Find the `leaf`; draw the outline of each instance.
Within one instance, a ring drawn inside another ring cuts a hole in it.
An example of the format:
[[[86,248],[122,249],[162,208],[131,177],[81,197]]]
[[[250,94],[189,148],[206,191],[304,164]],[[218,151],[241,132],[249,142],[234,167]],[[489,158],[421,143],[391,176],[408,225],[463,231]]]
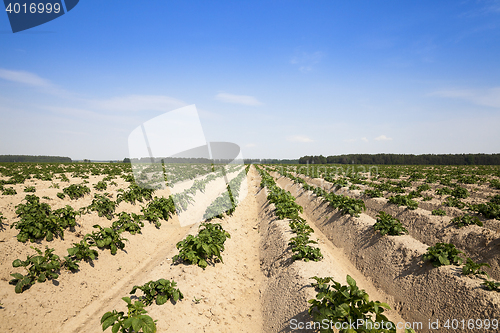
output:
[[[111,316],[115,315],[114,314],[113,312],[106,312],[101,318],[101,324],[108,318]]]
[[[146,315],[142,315],[140,316],[143,322],[142,328],[144,333],[155,333],[156,331],[156,325],[152,318]]]
[[[21,280],[25,277],[21,274],[19,273],[14,273],[9,275],[13,276],[15,279],[19,280]]]
[[[134,331],[139,332],[139,330],[140,330],[142,326],[142,322],[141,319],[137,318],[133,318],[132,321],[132,327]]]
[[[15,267],[19,267],[24,265],[23,264],[21,260],[19,259],[15,259],[17,260],[14,260],[12,264],[14,268]]]
[[[159,295],[156,299],[156,303],[157,305],[161,305],[165,304],[168,300],[169,299],[168,295]]]
[[[351,276],[347,275],[346,279],[348,284],[352,287],[355,286],[356,286],[356,282],[355,281]]]
[[[38,282],[42,283],[46,281],[46,277],[45,273],[41,273],[37,280]]]
[[[111,314],[112,315],[105,318],[104,319],[104,315],[101,319],[102,329],[103,331],[107,329],[109,327],[114,324],[118,316]]]
[[[117,333],[121,325],[121,324],[122,323],[118,322],[114,324],[112,328],[112,333]]]

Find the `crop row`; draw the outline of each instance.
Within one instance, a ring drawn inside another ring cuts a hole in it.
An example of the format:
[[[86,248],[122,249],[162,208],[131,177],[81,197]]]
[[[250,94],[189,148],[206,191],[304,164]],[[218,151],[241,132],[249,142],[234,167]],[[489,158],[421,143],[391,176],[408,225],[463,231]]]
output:
[[[472,274],[484,280],[482,284],[486,289],[500,291],[500,283],[494,281],[488,280],[489,275],[480,268],[483,267],[490,267],[490,265],[485,263],[476,263],[470,258],[463,258],[458,255],[463,254],[463,252],[456,249],[455,245],[447,243],[437,243],[433,246],[430,246],[422,259],[431,262],[435,268],[444,265],[460,265],[464,262],[466,263],[462,268],[462,275],[468,275]],[[387,235],[396,236],[407,234],[408,230],[401,224],[400,220],[381,210],[377,216],[377,221],[373,227],[375,231],[380,231],[381,236]],[[309,190],[318,195],[317,193],[321,194],[325,191],[320,188],[309,185],[301,177],[296,177],[289,173],[280,170],[280,174],[290,179],[296,183],[301,185],[304,190]],[[480,221],[469,215],[466,215],[456,218],[452,222],[459,227],[472,224],[476,224]],[[351,213],[351,216],[357,216]]]

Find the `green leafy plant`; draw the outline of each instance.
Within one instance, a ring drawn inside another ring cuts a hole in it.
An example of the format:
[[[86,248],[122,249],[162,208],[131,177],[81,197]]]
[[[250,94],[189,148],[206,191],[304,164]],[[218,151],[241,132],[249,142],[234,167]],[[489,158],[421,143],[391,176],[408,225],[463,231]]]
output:
[[[351,276],[347,275],[347,286],[334,281],[331,277],[322,278],[316,277],[311,278],[317,281],[311,284],[316,289],[317,293],[316,298],[308,301],[311,305],[308,311],[315,321],[322,322],[325,320],[332,324],[325,328],[320,328],[320,332],[333,332],[332,326],[339,327],[336,323],[356,323],[356,328],[340,328],[339,332],[345,333],[358,332],[396,332],[395,326],[383,313],[386,309],[390,309],[388,304],[377,301],[369,301],[369,295],[363,290],[358,288],[355,281]],[[381,328],[380,330],[371,329],[373,326]]]
[[[140,301],[135,301],[133,304],[129,297],[123,297],[122,300],[126,301],[128,311],[126,316],[123,312],[119,312],[115,310],[104,314],[101,319],[102,330],[105,331],[107,328],[112,327],[112,332],[116,333],[119,331],[122,333],[133,333],[131,332],[140,333],[138,332],[146,333],[156,333],[156,322],[150,316],[146,315],[147,312],[144,308],[145,304]]]
[[[419,192],[421,192],[426,191],[431,189],[431,187],[426,183],[419,185],[416,190]]]
[[[447,197],[445,201],[443,203],[444,206],[455,207],[461,209],[462,209],[465,207],[465,203],[464,203],[457,198],[450,196],[451,197]]]
[[[145,199],[147,201],[152,200],[152,196],[155,190],[156,189],[144,188],[139,186],[135,183],[132,183],[127,190],[118,189],[119,193],[117,197],[117,201],[118,205],[121,201],[125,201],[134,204],[138,201],[142,203]]]
[[[452,190],[450,194],[454,197],[458,199],[464,199],[468,197],[469,197],[469,193],[467,189],[459,186],[457,186]]]
[[[64,229],[68,228],[72,228],[76,226],[76,216],[80,214],[80,213],[74,210],[71,206],[67,205],[65,207],[57,209],[53,211],[53,215],[57,217],[59,226],[63,228]]]
[[[145,226],[142,220],[143,217],[134,213],[121,212],[117,221],[112,222],[112,228],[116,230],[126,231],[133,235],[137,233],[141,233],[141,228]]]
[[[27,186],[29,187],[25,187],[24,192],[36,192],[36,188],[33,186]]]
[[[69,256],[79,261],[84,260],[88,261],[97,259],[98,255],[97,251],[91,248],[91,246],[87,241],[87,237],[84,238],[84,239],[79,242],[81,243],[73,243],[73,247],[67,249]]]
[[[91,192],[90,188],[85,185],[73,184],[63,189],[64,194],[69,196],[72,200],[80,198]]]
[[[446,215],[446,211],[445,211],[441,209],[436,209],[432,210],[431,214],[434,215],[440,216],[444,216]]]
[[[64,199],[65,198],[65,194],[62,192],[58,192],[57,195],[57,197],[61,198],[59,199]]]
[[[482,215],[488,219],[500,219],[500,205],[493,202],[485,202],[487,203],[475,204],[474,204],[470,206],[470,210],[475,211]]]
[[[117,248],[122,249],[126,246],[123,241],[128,241],[121,236],[121,231],[114,230],[110,228],[104,228],[99,225],[92,226],[99,229],[99,231],[94,231],[87,236],[90,241],[90,245],[95,245],[100,248],[108,248],[111,250],[111,254],[115,255],[117,252]]]
[[[437,195],[451,195],[453,190],[451,188],[447,187],[442,187],[444,188],[436,189],[435,192]]]
[[[429,260],[435,268],[436,267],[447,265],[458,265],[463,262],[463,258],[460,257],[459,254],[463,254],[463,252],[458,250],[453,244],[443,243],[437,243],[436,245],[428,248],[426,253],[422,256],[424,260]]]
[[[37,282],[44,282],[48,279],[57,279],[59,274],[55,273],[60,269],[60,260],[58,256],[52,253],[56,250],[46,247],[45,254],[39,249],[32,247],[37,253],[37,255],[28,256],[24,262],[19,259],[14,260],[12,264],[15,268],[20,267],[24,267],[28,273],[24,276],[18,272],[10,275],[15,278],[8,283],[16,285],[15,290],[16,293],[21,293],[26,289]]]
[[[176,282],[164,279],[160,279],[156,281],[150,281],[145,284],[141,286],[134,286],[130,294],[135,294],[136,290],[140,290],[145,294],[140,299],[146,306],[150,305],[155,301],[157,305],[164,305],[170,298],[176,303],[179,299],[183,299],[184,297],[181,291],[175,288],[177,286]]]
[[[391,196],[388,201],[399,206],[406,206],[408,209],[413,210],[417,208],[418,208],[418,203],[407,196],[399,195],[395,195],[397,196]]]
[[[146,205],[148,206],[142,208],[141,210],[144,216],[144,219],[150,222],[150,223],[154,223],[157,228],[161,227],[160,218],[166,221],[176,212],[174,203],[172,198],[170,196],[168,199],[163,197],[156,197]]]
[[[291,238],[288,244],[292,249],[294,253],[292,257],[293,260],[303,260],[307,262],[310,260],[317,261],[321,260],[323,257],[319,248],[314,248],[307,244],[317,244],[317,242],[309,239],[309,233],[300,233],[295,237]]]
[[[9,188],[4,188],[2,192],[2,195],[16,195],[17,193],[15,189],[13,188],[7,187]]]
[[[474,224],[479,226],[483,226],[483,223],[478,219],[480,218],[467,214],[465,214],[465,215],[453,218],[451,221],[453,223],[459,228],[470,225]]]
[[[27,203],[22,203],[16,206],[16,213],[20,219],[19,221],[15,222],[11,225],[11,228],[15,227],[20,232],[17,236],[18,241],[25,243],[28,239],[32,242],[44,238],[48,241],[52,241],[55,235],[64,238],[64,228],[58,223],[59,217],[53,213],[50,206],[46,203],[40,203],[39,198],[35,195],[26,195],[25,199]]]
[[[363,193],[369,197],[374,198],[379,197],[383,197],[383,195],[382,191],[375,189],[368,189]]]
[[[484,275],[488,276],[488,275],[485,271],[481,270],[482,267],[486,267],[491,268],[490,264],[484,263],[475,263],[471,258],[467,258],[466,263],[462,269],[462,274],[465,275],[471,275],[469,274],[478,275]]]
[[[480,285],[482,285],[487,289],[491,291],[495,291],[500,292],[500,282],[490,281],[491,280],[486,280]]]
[[[94,190],[95,189],[99,191],[103,191],[107,189],[107,184],[106,182],[101,180],[102,181],[100,181],[94,186]]]
[[[425,201],[429,201],[433,199],[433,197],[431,196],[424,196],[422,200]]]
[[[391,215],[381,210],[377,216],[377,220],[373,227],[374,227],[374,230],[379,230],[382,236],[386,235],[397,236],[408,233],[408,231],[401,223],[399,219],[395,218]]]
[[[183,240],[177,243],[176,246],[179,250],[179,254],[173,257],[173,262],[182,261],[200,266],[204,269],[208,266],[208,262],[211,261],[215,262],[218,261],[223,262],[221,254],[224,250],[224,243],[228,237],[230,239],[230,234],[224,230],[220,224],[209,223],[205,222],[200,225],[200,229],[197,236],[189,235]]]
[[[110,221],[113,217],[116,209],[117,203],[111,200],[107,197],[108,193],[103,194],[105,195],[95,194],[91,204],[85,209],[88,211],[96,211],[99,217],[106,217]]]

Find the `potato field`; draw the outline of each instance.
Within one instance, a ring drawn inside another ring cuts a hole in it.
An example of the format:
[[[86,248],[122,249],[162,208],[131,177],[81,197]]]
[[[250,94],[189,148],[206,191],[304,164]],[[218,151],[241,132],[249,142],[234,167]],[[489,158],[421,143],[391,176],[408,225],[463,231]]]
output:
[[[500,295],[500,168],[496,166],[251,165],[177,164],[146,166],[133,170],[130,163],[0,163],[0,332],[391,332],[499,332]]]

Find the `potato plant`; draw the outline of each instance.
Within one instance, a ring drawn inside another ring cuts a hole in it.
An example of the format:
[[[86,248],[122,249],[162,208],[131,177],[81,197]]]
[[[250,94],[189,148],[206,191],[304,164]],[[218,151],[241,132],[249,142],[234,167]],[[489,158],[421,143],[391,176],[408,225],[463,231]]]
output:
[[[176,212],[174,203],[172,197],[167,198],[161,197],[156,197],[146,205],[148,206],[142,208],[141,210],[143,214],[145,220],[149,221],[150,223],[154,223],[158,229],[161,225],[160,219],[167,221]]]
[[[126,246],[123,241],[128,241],[121,236],[121,231],[117,230],[114,230],[110,228],[104,228],[99,225],[92,226],[99,229],[99,231],[93,231],[92,234],[88,234],[88,238],[90,242],[90,245],[95,245],[100,248],[108,248],[111,250],[111,254],[114,255],[117,253],[117,248],[122,249]]]
[[[7,187],[9,188],[4,188],[2,192],[2,195],[16,195],[17,193],[15,189],[13,188]]]
[[[310,260],[317,261],[321,260],[323,257],[319,248],[314,248],[307,244],[317,244],[317,242],[309,239],[309,233],[305,233],[303,234],[299,234],[295,237],[291,238],[288,244],[292,249],[294,253],[292,257],[293,260],[303,260],[307,262]]]
[[[37,282],[43,283],[48,279],[57,279],[59,274],[55,273],[60,269],[60,261],[59,256],[53,254],[54,250],[47,247],[44,254],[39,248],[30,247],[37,252],[37,255],[28,256],[24,262],[19,259],[14,260],[12,264],[15,268],[20,267],[24,267],[27,272],[26,276],[19,273],[10,274],[14,278],[9,283],[15,285],[15,293],[21,293],[26,289]]]
[[[414,210],[418,207],[418,203],[407,196],[399,195],[395,195],[397,196],[391,196],[388,201],[399,206],[405,206],[408,208],[406,209]]]
[[[391,215],[381,210],[377,216],[377,220],[373,227],[375,231],[380,231],[381,236],[388,235],[394,236],[398,236],[404,234],[408,234],[408,230],[402,225],[399,219],[395,218]]]
[[[220,224],[216,224],[205,222],[200,225],[200,229],[197,236],[189,235],[183,240],[176,244],[176,248],[179,249],[179,254],[173,257],[173,262],[182,261],[191,264],[198,265],[204,269],[208,266],[208,262],[211,261],[215,263],[217,261],[224,263],[220,253],[224,251],[224,243],[228,237],[230,239],[230,234],[224,230]]]
[[[434,267],[437,267],[445,265],[458,265],[462,264],[463,260],[459,255],[464,253],[458,250],[453,244],[443,243],[437,243],[436,245],[428,248],[426,253],[423,256],[423,260],[427,260],[431,262]]]
[[[36,188],[33,186],[28,186],[26,187],[25,187],[23,191],[26,192],[32,192],[30,193],[36,192]]]
[[[147,312],[144,308],[145,304],[140,301],[135,301],[133,304],[129,297],[124,297],[122,298],[127,304],[128,311],[126,316],[124,312],[119,312],[115,310],[105,313],[101,318],[102,331],[104,331],[110,327],[112,327],[112,332],[115,333],[119,332],[124,333],[140,332],[147,333],[156,333],[156,321],[146,314]]]
[[[474,224],[479,226],[483,226],[483,223],[478,219],[480,218],[467,214],[465,214],[465,215],[453,218],[451,222],[455,224],[457,228],[459,228],[470,225]]]
[[[468,275],[472,274],[475,275],[486,275],[488,278],[488,274],[485,271],[481,270],[482,267],[486,267],[491,268],[490,264],[484,263],[476,263],[470,258],[466,258],[466,263],[462,269],[462,274],[464,275]]]
[[[73,200],[80,198],[91,192],[90,188],[85,185],[81,184],[73,184],[63,189],[63,193],[69,197]]]
[[[440,216],[444,216],[446,215],[446,211],[445,211],[441,209],[435,209],[431,211],[432,216],[433,215]]]
[[[35,195],[26,195],[25,199],[27,203],[22,203],[16,206],[16,213],[20,219],[19,221],[15,222],[11,225],[11,228],[15,227],[20,232],[17,236],[18,241],[25,243],[28,239],[32,242],[35,242],[36,240],[45,238],[48,242],[54,239],[53,238],[58,236],[62,238],[64,237],[64,228],[59,223],[59,217],[52,211],[50,206],[46,203],[40,203],[39,198]]]
[[[112,222],[112,228],[116,230],[126,231],[133,235],[137,233],[141,233],[141,228],[144,227],[144,223],[142,221],[144,217],[140,215],[133,213],[130,214],[126,212],[121,212],[117,221]]]
[[[107,185],[106,181],[103,180],[99,181],[95,186],[94,184],[94,189],[98,190],[99,191],[103,191],[107,189]]]
[[[363,290],[359,289],[355,281],[351,276],[347,275],[347,281],[348,285],[342,285],[329,277],[324,278],[312,277],[316,282],[311,284],[317,291],[316,298],[308,301],[311,304],[307,312],[313,317],[314,321],[321,322],[325,320],[335,326],[335,323],[350,323],[348,322],[361,323],[356,329],[348,328],[342,328],[338,331],[343,333],[358,332],[385,332],[396,333],[396,326],[383,314],[386,309],[390,309],[388,304],[377,301],[369,301],[369,295]],[[320,332],[325,333],[334,332],[330,324],[327,328],[320,328]],[[378,330],[369,328],[374,326],[382,329]],[[378,325],[374,325],[375,321]],[[382,320],[384,324],[382,327]]]
[[[99,217],[106,217],[109,221],[113,218],[117,205],[117,203],[108,198],[109,193],[104,193],[104,195],[99,194],[95,194],[91,204],[85,209],[87,212],[92,211],[96,211]]]
[[[117,202],[118,204],[122,201],[128,202],[132,204],[136,204],[136,201],[141,202],[152,200],[152,197],[155,190],[154,189],[144,188],[139,186],[135,183],[132,183],[127,190],[118,189],[119,193],[117,197]]]
[[[155,301],[156,305],[162,305],[166,303],[170,298],[175,302],[184,298],[183,294],[180,290],[175,288],[177,284],[172,280],[160,279],[156,281],[150,281],[145,284],[141,286],[134,286],[130,293],[134,295],[137,290],[141,290],[144,295],[140,299],[146,306],[150,305]]]
[[[92,260],[96,260],[98,256],[98,252],[96,250],[92,249],[91,250],[91,246],[87,241],[87,237],[84,238],[84,239],[79,242],[81,243],[73,243],[73,247],[67,249],[69,256],[73,259],[79,261],[84,260],[88,261]]]

